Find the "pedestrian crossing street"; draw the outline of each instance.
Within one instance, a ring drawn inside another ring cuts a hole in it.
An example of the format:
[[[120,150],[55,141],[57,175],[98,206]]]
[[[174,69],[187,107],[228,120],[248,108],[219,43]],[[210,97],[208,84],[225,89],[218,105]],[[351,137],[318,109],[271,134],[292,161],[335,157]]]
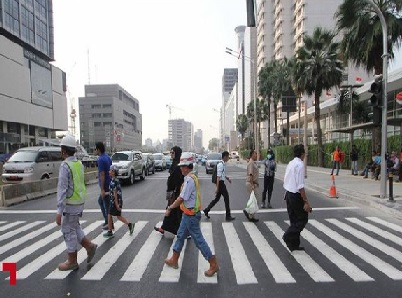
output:
[[[189,273],[196,275],[197,284],[218,283],[220,275],[234,274],[238,285],[262,283],[260,269],[255,268],[255,263],[264,267],[263,275],[272,277],[276,284],[292,284],[300,282],[301,274],[317,283],[325,283],[334,282],[345,277],[355,282],[371,282],[380,279],[402,280],[402,227],[377,217],[350,217],[341,219],[329,218],[320,220],[311,219],[302,234],[302,243],[307,251],[289,252],[282,240],[282,236],[289,223],[288,221],[267,221],[256,224],[248,222],[201,222],[202,233],[220,262],[221,271],[211,278],[204,277],[204,270],[208,268],[208,264],[190,240],[186,241],[180,257],[179,269],[173,269],[164,265],[158,274],[160,283],[179,283],[183,261],[191,257],[191,253],[197,252],[198,256],[193,263],[194,271]],[[104,238],[100,229],[101,221],[81,221],[86,234],[99,246],[91,268],[85,268],[87,255],[84,249],[78,251],[78,263],[82,265],[80,269],[80,280],[101,281],[116,263],[123,259],[124,266],[119,265],[118,280],[122,282],[139,282],[146,279],[146,272],[155,256],[170,257],[174,241],[153,231],[154,222],[140,221],[135,223],[134,233],[130,236],[126,227],[120,222],[115,223],[115,237],[111,239]],[[29,222],[21,221],[0,221],[0,263],[17,262],[17,280],[32,278],[40,272],[45,280],[60,280],[65,279],[73,273],[50,269],[49,264],[57,264],[65,259],[65,244],[58,226],[54,222],[38,221]],[[135,256],[127,258],[127,254],[133,246],[139,246]],[[8,279],[6,272],[0,272],[0,279]],[[161,245],[161,241],[171,242],[171,246]],[[255,246],[254,253],[250,252],[249,245]],[[109,245],[107,250],[102,249],[107,241]],[[224,255],[231,261],[223,263]],[[214,240],[219,242],[216,251]],[[213,231],[222,236],[214,235]]]

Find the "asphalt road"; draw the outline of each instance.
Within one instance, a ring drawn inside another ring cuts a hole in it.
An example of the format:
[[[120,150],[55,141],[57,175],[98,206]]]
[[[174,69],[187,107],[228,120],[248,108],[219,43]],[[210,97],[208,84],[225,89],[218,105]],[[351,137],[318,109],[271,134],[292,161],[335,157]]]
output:
[[[248,198],[245,186],[245,170],[230,164],[227,171],[233,182],[228,188],[234,222],[226,223],[223,199],[213,209],[210,220],[202,218],[202,228],[208,241],[216,253],[221,269],[217,276],[209,279],[203,277],[202,271],[209,267],[201,257],[193,242],[189,240],[182,254],[180,270],[166,269],[163,261],[171,252],[173,237],[169,235],[161,236],[152,227],[162,220],[166,205],[165,194],[167,171],[146,177],[145,181],[138,181],[133,185],[123,187],[124,215],[136,223],[134,235],[129,237],[126,226],[117,229],[115,237],[104,241],[100,227],[101,216],[97,203],[98,185],[89,186],[83,225],[88,231],[88,236],[100,244],[92,264],[88,267],[84,261],[78,270],[63,276],[55,267],[65,259],[65,247],[58,227],[54,226],[56,203],[55,195],[0,210],[0,263],[17,262],[17,285],[9,285],[8,272],[0,272],[0,297],[170,297],[243,297],[247,296],[294,297],[399,297],[402,289],[402,223],[396,219],[384,216],[378,211],[354,205],[347,201],[330,199],[314,192],[307,192],[313,208],[309,223],[302,235],[306,252],[289,252],[284,246],[281,237],[288,224],[281,180],[275,180],[272,204],[274,208],[261,210],[258,224],[249,223],[242,212]],[[201,167],[200,176],[203,205],[207,205],[214,195],[214,186],[211,182],[211,175],[206,175]]]

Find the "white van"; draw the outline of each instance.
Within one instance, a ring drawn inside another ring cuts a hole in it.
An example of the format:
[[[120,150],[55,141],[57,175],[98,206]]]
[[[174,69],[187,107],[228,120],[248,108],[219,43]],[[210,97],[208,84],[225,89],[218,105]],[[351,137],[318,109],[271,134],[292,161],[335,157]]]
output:
[[[59,170],[62,160],[61,151],[60,147],[49,147],[38,146],[34,147],[28,147],[17,150],[3,166],[2,180],[6,183],[11,183],[28,182],[58,177]]]

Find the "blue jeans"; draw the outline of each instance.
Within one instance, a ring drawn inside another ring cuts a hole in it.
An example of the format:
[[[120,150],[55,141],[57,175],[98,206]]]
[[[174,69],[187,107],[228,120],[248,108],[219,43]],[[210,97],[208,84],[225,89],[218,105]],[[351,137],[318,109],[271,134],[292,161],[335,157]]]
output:
[[[180,226],[177,233],[177,239],[173,247],[173,251],[180,253],[183,247],[185,241],[188,234],[190,234],[196,246],[201,252],[201,253],[208,262],[212,256],[212,253],[210,249],[201,232],[200,226],[201,214],[199,211],[194,216],[190,216],[183,213],[181,221]]]
[[[108,217],[109,209],[110,205],[109,196],[107,196],[104,198],[103,199],[100,193],[98,200],[98,203],[100,207],[102,214],[105,220],[105,224],[108,224]]]

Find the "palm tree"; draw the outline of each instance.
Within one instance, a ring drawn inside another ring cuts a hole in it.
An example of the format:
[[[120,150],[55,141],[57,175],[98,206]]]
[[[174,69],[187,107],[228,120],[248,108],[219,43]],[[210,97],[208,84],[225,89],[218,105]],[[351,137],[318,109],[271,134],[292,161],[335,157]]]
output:
[[[352,61],[358,66],[363,66],[369,73],[374,69],[376,74],[382,74],[382,63],[383,45],[382,30],[379,18],[371,6],[365,0],[344,0],[335,14],[337,21],[337,30],[342,33],[343,38],[340,44],[340,49],[344,56],[345,61]],[[374,3],[378,6],[385,18],[387,24],[388,34],[388,52],[391,59],[394,57],[393,46],[401,44],[402,30],[401,8],[402,0],[374,0]]]
[[[242,114],[238,115],[236,122],[237,131],[241,134],[242,140],[242,144],[243,146],[244,136],[244,135],[248,128],[248,120],[246,115],[245,114]]]
[[[383,62],[381,58],[383,51],[382,27],[379,18],[371,6],[365,0],[346,0],[340,5],[335,15],[337,22],[337,30],[343,34],[343,38],[340,44],[340,49],[344,56],[345,61],[352,61],[358,66],[362,66],[369,72],[375,71],[375,74],[382,74],[382,66]],[[395,45],[401,46],[402,28],[401,10],[402,0],[374,0],[374,2],[381,11],[385,18],[387,26],[388,40],[388,52],[390,59],[394,58],[393,50]],[[372,146],[375,148],[380,144],[381,132],[379,127],[375,127],[372,132],[373,140]]]
[[[304,89],[309,96],[314,94],[315,120],[317,128],[318,160],[319,167],[323,167],[322,135],[320,121],[320,99],[323,90],[328,90],[335,86],[339,86],[342,80],[342,76],[343,70],[342,61],[338,59],[338,43],[333,41],[335,35],[328,30],[318,27],[314,29],[312,36],[304,35],[304,45],[297,50],[296,55],[296,67],[299,71],[295,81],[304,83]],[[304,76],[304,78],[299,77]]]
[[[261,128],[261,122],[265,121],[266,120],[267,110],[267,106],[265,100],[261,100],[258,98],[256,98],[256,108],[257,112],[256,116],[257,126],[257,131],[259,138],[260,141],[261,139],[261,132],[260,134]],[[247,108],[247,116],[250,122],[250,124],[254,124],[254,102],[252,101],[248,103]],[[258,151],[261,148],[257,148]]]
[[[273,85],[273,80],[271,79],[271,75],[273,71],[273,65],[272,61],[263,67],[262,67],[258,75],[259,76],[258,89],[259,96],[261,96],[264,102],[264,110],[267,111],[263,121],[268,121],[267,131],[268,137],[268,149],[270,146],[270,136],[271,112],[270,114],[271,106],[271,101]]]

